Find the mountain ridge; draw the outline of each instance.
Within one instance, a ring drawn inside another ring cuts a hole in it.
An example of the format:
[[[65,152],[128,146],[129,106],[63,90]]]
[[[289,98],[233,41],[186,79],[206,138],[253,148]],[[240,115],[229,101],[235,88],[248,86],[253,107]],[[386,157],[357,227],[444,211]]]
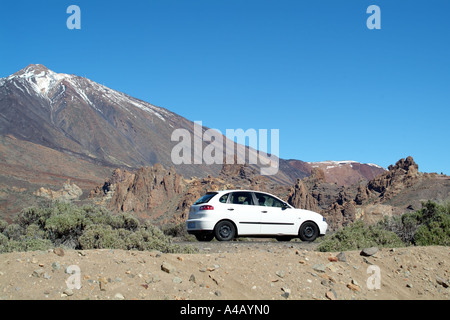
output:
[[[83,77],[55,72],[40,64],[31,64],[8,77],[0,79],[0,135],[10,135],[66,153],[71,153],[86,160],[112,167],[125,167],[137,169],[143,166],[160,163],[167,167],[173,165],[170,160],[170,151],[174,144],[170,140],[171,133],[177,128],[183,128],[192,133],[192,122],[170,111],[109,88]],[[280,174],[273,179],[286,184],[308,175],[311,170],[311,162],[306,169],[292,164],[289,160],[280,159]],[[219,174],[222,166],[191,165],[184,165],[176,169],[185,176],[195,175]],[[365,177],[359,174],[357,178],[370,179],[373,176]]]
[[[130,96],[86,78],[71,74],[57,73],[40,64],[31,64],[7,77],[0,78],[0,147],[3,157],[0,158],[0,208],[10,214],[22,203],[30,203],[26,198],[41,187],[59,189],[69,179],[77,183],[84,191],[84,198],[96,186],[102,183],[117,168],[137,172],[140,168],[160,164],[166,168],[175,167],[177,172],[185,177],[198,177],[217,176],[221,173],[222,165],[191,164],[174,166],[171,158],[171,152],[176,143],[170,140],[174,129],[185,129],[194,137],[194,123],[187,119],[169,110]],[[298,179],[308,177],[313,170],[313,164],[297,160],[279,159],[279,173],[269,177],[276,184],[286,186],[290,185]],[[331,182],[344,185],[361,179],[365,181],[372,179],[372,173],[366,177],[359,170],[343,167],[346,176],[355,176],[351,179],[343,179],[342,175],[330,174],[325,169],[325,177]],[[258,150],[245,147],[246,156]],[[378,174],[384,173],[384,169],[378,168]],[[208,129],[202,126],[202,134]],[[12,190],[27,190],[21,193]],[[218,151],[225,153],[226,147]],[[258,166],[251,166],[254,170]]]

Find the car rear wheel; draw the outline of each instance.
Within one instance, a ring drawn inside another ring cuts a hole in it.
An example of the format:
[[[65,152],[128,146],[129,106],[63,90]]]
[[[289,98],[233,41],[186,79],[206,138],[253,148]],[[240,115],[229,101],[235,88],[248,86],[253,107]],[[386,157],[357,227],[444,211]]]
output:
[[[230,241],[234,239],[236,235],[236,229],[233,223],[229,221],[220,221],[216,226],[214,230],[214,232],[215,236],[218,241]]]
[[[319,236],[319,229],[315,223],[311,221],[307,221],[301,225],[299,232],[299,236],[302,241],[312,242],[313,241]]]

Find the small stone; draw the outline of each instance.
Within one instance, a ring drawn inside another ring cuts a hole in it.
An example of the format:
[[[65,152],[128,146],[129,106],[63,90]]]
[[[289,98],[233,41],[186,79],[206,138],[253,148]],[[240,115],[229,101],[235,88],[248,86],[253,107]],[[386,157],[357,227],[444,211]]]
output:
[[[74,293],[72,289],[70,289],[68,288],[64,290],[63,293],[64,294],[67,296],[72,296]]]
[[[312,266],[313,270],[316,270],[314,271],[325,273],[325,265],[323,264],[316,264]]]
[[[276,270],[276,275],[281,278],[284,278],[285,274],[286,273],[282,270],[278,270],[277,272]]]
[[[449,286],[449,282],[444,280],[444,279],[438,276],[436,278],[436,282],[440,285],[444,287],[444,288],[448,288]]]
[[[328,260],[331,262],[337,262],[338,260],[338,258],[336,257],[328,257]]]
[[[330,289],[330,290],[326,292],[326,298],[328,298],[330,300],[336,300],[337,298],[336,292],[332,289]]]
[[[161,266],[161,270],[165,272],[171,274],[169,273],[174,273],[176,270],[176,268],[170,264],[166,262],[163,262]]]
[[[64,250],[61,248],[55,248],[53,251],[56,255],[61,256],[61,257],[65,255]]]
[[[38,270],[34,270],[32,274],[33,277],[42,278],[45,272],[45,271],[41,269],[36,269]]]
[[[218,297],[222,296],[222,294],[218,289],[217,292],[216,290],[214,294]]]
[[[376,253],[378,252],[378,248],[376,247],[372,247],[368,248],[364,248],[360,253],[360,255],[365,256],[372,256]]]
[[[359,291],[357,292],[361,291],[360,287],[352,283],[348,283],[350,284],[347,284],[347,288],[351,289],[353,291]]]
[[[280,289],[284,292],[280,295],[283,297],[287,299],[290,295],[291,294],[291,290],[288,288],[283,287],[283,288]]]
[[[191,282],[196,283],[196,279],[194,274],[191,274],[189,280]]]
[[[406,286],[408,288],[413,288],[413,285],[411,283],[407,283]]]
[[[343,262],[347,262],[345,253],[344,252],[340,252],[336,257],[338,258],[338,261]]]
[[[182,283],[182,279],[178,277],[175,277],[173,280],[174,283]]]
[[[53,262],[52,265],[52,269],[56,271],[56,270],[60,270],[61,268],[61,266],[59,262],[57,261],[55,262]]]
[[[126,298],[120,293],[116,293],[114,297],[114,299],[119,300],[123,300]]]

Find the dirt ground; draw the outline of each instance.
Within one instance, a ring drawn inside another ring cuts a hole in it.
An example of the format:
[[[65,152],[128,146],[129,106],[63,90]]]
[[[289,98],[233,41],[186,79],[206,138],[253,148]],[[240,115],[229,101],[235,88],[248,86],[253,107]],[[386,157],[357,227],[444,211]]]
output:
[[[166,300],[273,300],[299,300],[400,299],[435,299],[448,300],[450,296],[449,282],[450,272],[450,248],[436,246],[381,249],[372,256],[364,257],[357,251],[345,252],[345,257],[335,258],[339,253],[322,253],[296,245],[269,242],[254,245],[214,243],[211,247],[203,246],[199,254],[165,254],[158,252],[145,252],[114,250],[70,251],[53,250],[36,252],[0,254],[0,300],[111,300]]]

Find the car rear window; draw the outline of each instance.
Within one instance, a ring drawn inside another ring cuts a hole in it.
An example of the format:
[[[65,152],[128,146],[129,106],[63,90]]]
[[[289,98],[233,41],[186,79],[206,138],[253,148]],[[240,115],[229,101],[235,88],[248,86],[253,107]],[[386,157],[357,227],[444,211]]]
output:
[[[210,199],[214,197],[217,193],[218,192],[209,192],[197,200],[194,204],[195,205],[207,203],[211,200]]]

